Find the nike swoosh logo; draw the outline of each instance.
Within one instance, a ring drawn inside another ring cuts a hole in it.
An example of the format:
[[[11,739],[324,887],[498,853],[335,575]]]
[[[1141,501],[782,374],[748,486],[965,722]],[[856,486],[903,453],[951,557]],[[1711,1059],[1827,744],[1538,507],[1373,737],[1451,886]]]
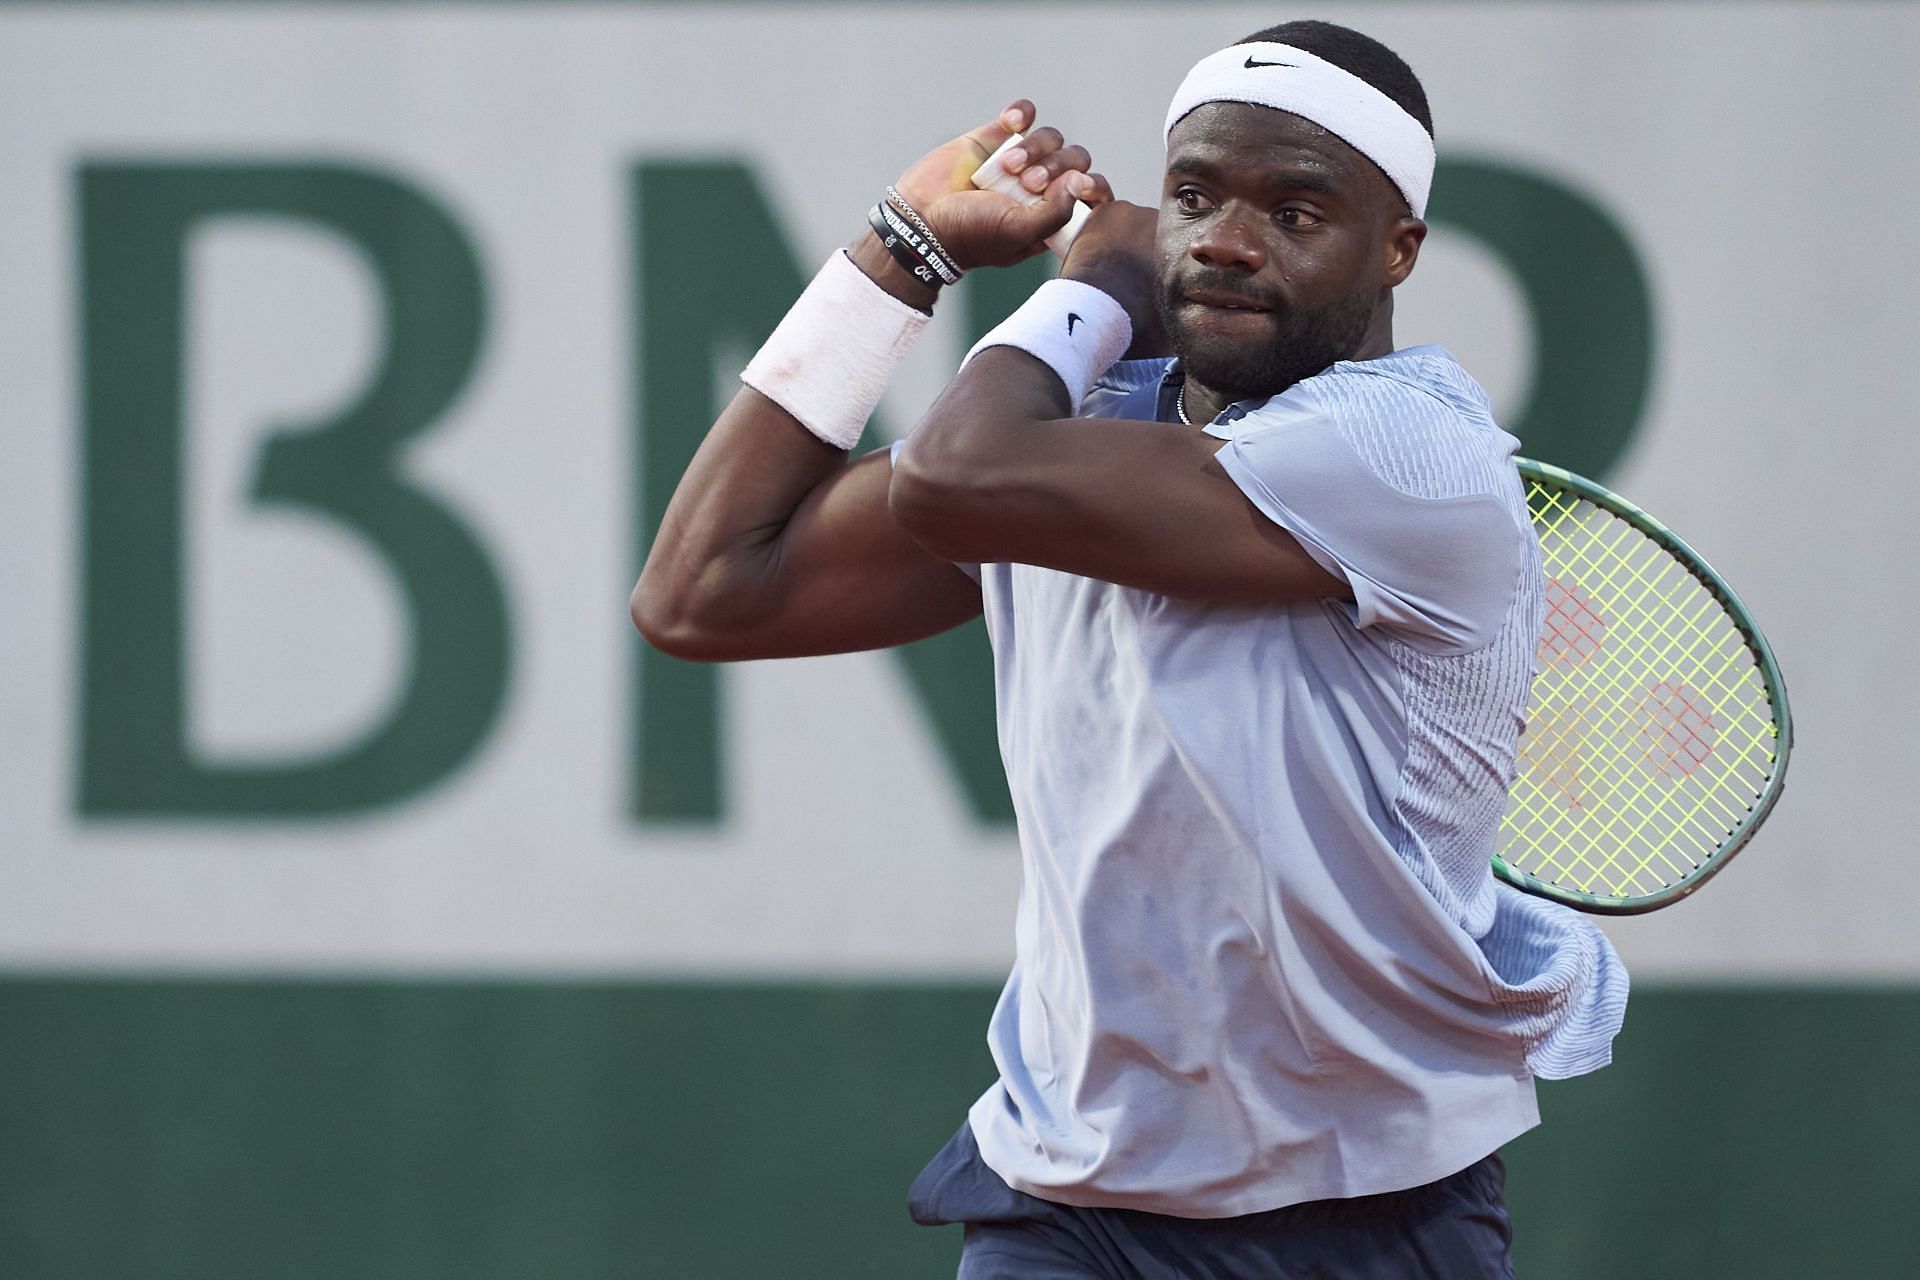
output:
[[[1282,62],[1257,62],[1249,55],[1244,64],[1245,69],[1251,69],[1269,67],[1285,67],[1297,69],[1298,64],[1290,64]]]
[[[1071,336],[1076,322],[1082,322],[1082,318],[1075,313],[1069,312],[1067,318],[1067,327],[1069,336]]]

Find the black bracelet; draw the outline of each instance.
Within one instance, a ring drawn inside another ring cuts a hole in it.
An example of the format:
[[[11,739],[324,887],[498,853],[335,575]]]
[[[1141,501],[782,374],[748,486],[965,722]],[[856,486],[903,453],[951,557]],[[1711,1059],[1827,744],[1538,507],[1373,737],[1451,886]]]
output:
[[[924,227],[924,223],[917,226],[899,213],[884,199],[879,205],[882,216],[892,230],[929,263],[947,284],[957,283],[962,274],[958,266]]]
[[[924,240],[908,225],[881,202],[872,207],[868,217],[870,227],[893,258],[911,274],[936,290],[943,285],[956,282],[960,274],[948,264],[935,260],[923,251]]]
[[[869,225],[884,247],[900,266],[921,281],[937,291],[944,283],[929,263],[918,255],[891,227],[883,216],[880,205],[876,204],[868,213]]]
[[[922,235],[925,248],[931,251],[930,255],[935,262],[943,262],[954,272],[956,280],[962,273],[957,261],[940,240],[926,221],[897,188],[891,185],[886,188],[885,197],[887,203],[906,218]]]

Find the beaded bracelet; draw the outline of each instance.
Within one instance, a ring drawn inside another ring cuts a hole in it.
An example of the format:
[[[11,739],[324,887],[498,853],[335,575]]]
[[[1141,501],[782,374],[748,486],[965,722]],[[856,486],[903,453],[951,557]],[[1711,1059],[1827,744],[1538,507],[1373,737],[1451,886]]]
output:
[[[937,260],[943,260],[958,275],[962,273],[954,256],[948,251],[927,222],[895,186],[889,185],[885,192],[885,202],[905,217],[919,232]]]

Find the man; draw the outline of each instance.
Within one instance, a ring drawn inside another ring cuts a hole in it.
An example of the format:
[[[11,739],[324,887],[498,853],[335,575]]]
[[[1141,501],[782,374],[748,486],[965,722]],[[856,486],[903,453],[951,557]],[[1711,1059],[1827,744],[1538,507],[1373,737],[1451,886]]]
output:
[[[1405,63],[1366,36],[1321,22],[1266,30],[1195,65],[1168,112],[1168,160],[1158,213],[1115,201],[1083,150],[1037,129],[1007,164],[1043,202],[1031,208],[969,187],[966,175],[1033,112],[1025,102],[913,166],[770,338],[684,477],[633,597],[636,623],[663,650],[700,660],[817,653],[903,643],[985,611],[995,653],[999,725],[1025,860],[1015,965],[988,1033],[1001,1076],[913,1188],[916,1219],[967,1224],[961,1276],[1509,1276],[1499,1146],[1538,1121],[1532,1081],[1602,1066],[1625,1004],[1626,978],[1606,941],[1582,918],[1496,885],[1488,866],[1524,711],[1540,617],[1540,565],[1510,454],[1479,387],[1438,347],[1394,351],[1391,295],[1417,262],[1434,153],[1424,93]],[[979,346],[907,442],[850,464],[844,454],[945,280],[1036,253],[1078,198],[1097,207],[1060,273]]]

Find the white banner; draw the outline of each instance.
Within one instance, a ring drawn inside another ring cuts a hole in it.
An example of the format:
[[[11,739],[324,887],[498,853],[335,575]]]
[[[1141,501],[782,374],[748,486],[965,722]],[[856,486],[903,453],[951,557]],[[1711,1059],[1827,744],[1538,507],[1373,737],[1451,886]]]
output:
[[[0,966],[89,970],[987,975],[1008,963],[1018,856],[943,729],[959,723],[937,680],[886,654],[742,666],[707,677],[640,665],[625,610],[652,485],[689,430],[669,409],[709,402],[744,357],[728,306],[767,306],[759,257],[811,272],[905,163],[1023,94],[1091,151],[1125,197],[1155,199],[1164,102],[1193,58],[1276,20],[1271,7],[903,6],[592,7],[527,5],[0,7],[0,343],[7,446],[0,478]],[[1750,850],[1694,902],[1611,930],[1639,977],[1920,978],[1920,945],[1899,892],[1873,892],[1871,876],[1912,860],[1899,799],[1920,758],[1895,666],[1920,618],[1898,495],[1920,455],[1900,379],[1920,264],[1897,248],[1919,183],[1919,9],[1907,4],[1327,4],[1407,57],[1429,89],[1444,163],[1432,240],[1403,298],[1398,338],[1450,345],[1512,414],[1615,463],[1607,479],[1691,540],[1748,599],[1785,666],[1801,736],[1786,798]],[[933,396],[965,342],[960,314],[943,315],[886,407],[896,426]],[[770,219],[792,253],[754,231]]]

